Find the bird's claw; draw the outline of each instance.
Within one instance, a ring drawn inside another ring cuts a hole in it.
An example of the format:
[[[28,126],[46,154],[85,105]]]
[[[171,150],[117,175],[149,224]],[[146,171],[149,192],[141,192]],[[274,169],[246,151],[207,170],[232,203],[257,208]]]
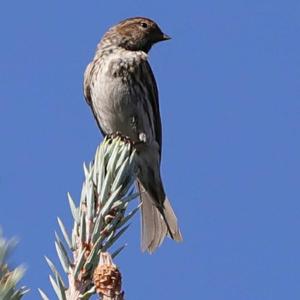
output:
[[[107,139],[112,141],[112,140],[116,138],[120,138],[120,140],[127,144],[129,144],[135,147],[136,146],[147,143],[146,142],[146,138],[145,134],[140,134],[139,139],[140,140],[133,140],[128,136],[125,135],[118,131],[115,132],[107,135]]]
[[[107,138],[111,140],[115,139],[116,138],[121,138],[119,139],[125,143],[129,143],[133,145],[134,145],[134,143],[129,136],[124,135],[120,132],[118,131],[107,135]]]

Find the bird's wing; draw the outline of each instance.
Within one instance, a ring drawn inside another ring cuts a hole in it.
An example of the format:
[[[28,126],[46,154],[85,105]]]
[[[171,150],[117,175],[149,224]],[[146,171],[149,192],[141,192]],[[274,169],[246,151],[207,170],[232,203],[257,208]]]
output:
[[[103,129],[102,129],[97,117],[93,104],[91,96],[91,81],[93,73],[94,63],[92,62],[90,63],[89,63],[85,71],[84,76],[83,88],[84,92],[84,96],[86,101],[90,107],[93,113],[94,117],[101,132],[104,137],[106,134]]]
[[[150,96],[149,99],[151,107],[153,112],[154,122],[154,130],[157,143],[158,142],[160,149],[160,154],[161,156],[162,144],[162,128],[160,115],[159,104],[158,88],[157,87],[156,81],[149,63],[146,60],[143,66],[146,70],[143,70],[143,74],[149,74],[150,78],[147,76],[142,76],[143,85],[147,88],[145,89],[150,92]]]
[[[90,86],[91,76],[91,72],[93,64],[91,63],[89,63],[84,73],[84,79],[83,86],[84,96],[87,103],[91,106],[92,101],[91,100]]]

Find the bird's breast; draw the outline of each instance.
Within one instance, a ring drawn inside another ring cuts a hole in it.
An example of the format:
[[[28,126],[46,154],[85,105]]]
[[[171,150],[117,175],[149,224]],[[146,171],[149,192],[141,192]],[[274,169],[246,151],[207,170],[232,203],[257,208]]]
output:
[[[125,55],[118,55],[115,53],[105,58],[102,63],[100,68],[94,73],[93,80],[92,98],[94,110],[104,132],[111,133],[119,131],[135,140],[139,138],[140,132],[144,130],[144,121],[141,117],[145,115],[143,103],[144,92],[140,87],[138,83],[139,69],[145,58],[140,54],[125,53]]]
[[[107,55],[103,61],[103,72],[109,77],[115,78],[120,76],[123,80],[135,74],[139,67],[143,62],[147,60],[147,54],[142,51],[130,51],[123,49],[114,49],[111,53]]]

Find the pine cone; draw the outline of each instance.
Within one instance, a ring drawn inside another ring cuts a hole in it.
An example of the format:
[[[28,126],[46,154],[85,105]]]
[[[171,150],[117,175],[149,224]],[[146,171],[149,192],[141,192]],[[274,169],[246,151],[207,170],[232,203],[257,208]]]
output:
[[[104,264],[99,263],[101,264],[95,269],[93,276],[93,281],[96,288],[96,290],[99,295],[105,295],[113,298],[121,293],[121,274],[116,266],[111,262],[109,262]]]

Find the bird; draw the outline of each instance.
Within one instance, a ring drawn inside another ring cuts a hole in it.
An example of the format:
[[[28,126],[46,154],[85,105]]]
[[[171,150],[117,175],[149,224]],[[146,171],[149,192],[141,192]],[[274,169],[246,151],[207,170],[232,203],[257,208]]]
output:
[[[135,17],[125,19],[107,30],[97,46],[93,60],[87,65],[84,75],[84,81],[83,85],[85,98],[96,120],[98,127],[104,136],[118,133],[130,139],[136,147],[138,172],[137,177],[137,186],[140,193],[141,207],[141,250],[153,253],[162,243],[167,235],[175,241],[183,241],[176,216],[166,195],[161,178],[160,169],[162,146],[162,127],[159,107],[158,90],[155,78],[148,60],[148,54],[152,46],[159,42],[169,40],[170,36],[164,33],[154,21],[145,17]]]

